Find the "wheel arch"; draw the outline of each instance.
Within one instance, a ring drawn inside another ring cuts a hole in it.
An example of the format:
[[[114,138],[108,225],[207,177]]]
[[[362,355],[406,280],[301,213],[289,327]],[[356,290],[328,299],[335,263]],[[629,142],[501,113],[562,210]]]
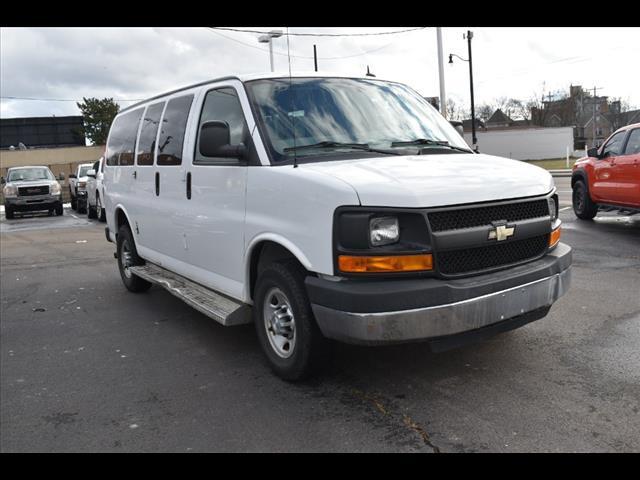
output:
[[[252,241],[247,250],[245,265],[245,298],[252,302],[257,279],[262,268],[272,262],[291,258],[296,260],[302,267],[308,271],[313,271],[312,266],[310,262],[300,249],[291,242],[284,238],[274,234],[267,234],[256,238]]]

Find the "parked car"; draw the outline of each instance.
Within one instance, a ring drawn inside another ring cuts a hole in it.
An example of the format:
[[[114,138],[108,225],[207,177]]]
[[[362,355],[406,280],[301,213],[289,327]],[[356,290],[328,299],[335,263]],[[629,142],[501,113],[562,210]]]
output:
[[[86,213],[87,205],[87,195],[86,186],[88,178],[86,173],[92,168],[93,164],[88,163],[78,165],[76,172],[69,175],[69,188],[71,203],[71,208],[78,211],[80,213]]]
[[[578,218],[588,220],[595,217],[599,209],[618,210],[623,213],[640,213],[640,122],[620,128],[605,141],[600,148],[592,148],[588,150],[587,156],[576,161],[573,170],[571,182],[573,193],[573,209]]]
[[[96,218],[101,222],[106,222],[105,210],[103,207],[103,202],[104,194],[102,185],[104,164],[104,157],[102,157],[94,163],[92,167],[87,173],[87,182],[86,186],[87,196],[87,209],[89,218]]]
[[[6,181],[3,188],[5,215],[7,219],[13,219],[16,212],[48,211],[49,215],[53,215],[54,211],[58,215],[63,215],[63,207],[61,199],[61,187],[48,167],[44,166],[27,166],[23,167],[12,167],[8,169]]]
[[[124,109],[115,118],[108,138],[103,182],[107,223],[106,238],[115,244],[118,267],[126,289],[141,293],[156,283],[225,326],[254,322],[259,342],[273,371],[288,381],[302,379],[322,363],[326,338],[366,345],[427,341],[436,352],[508,330],[544,317],[570,284],[571,248],[559,241],[561,232],[555,183],[549,172],[526,163],[473,152],[458,133],[426,100],[406,85],[372,78],[331,77],[316,74],[289,76],[275,74],[227,77],[175,90]]]

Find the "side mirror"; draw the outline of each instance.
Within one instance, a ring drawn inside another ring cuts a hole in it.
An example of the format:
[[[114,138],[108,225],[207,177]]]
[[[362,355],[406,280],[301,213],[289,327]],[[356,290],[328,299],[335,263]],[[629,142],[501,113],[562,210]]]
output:
[[[63,180],[65,179],[65,176],[63,172],[60,172],[58,176],[58,180],[62,181]]]
[[[77,177],[77,175],[72,173],[70,174],[69,174],[68,178],[70,179],[74,178],[75,180]]]
[[[599,158],[598,152],[598,148],[597,147],[593,147],[593,148],[588,149],[587,154],[588,158],[589,157]]]
[[[89,177],[96,178],[96,171],[93,169],[91,169],[87,171],[86,175]]]
[[[230,130],[227,122],[217,121],[210,121],[204,123],[201,127],[199,139],[199,148],[200,154],[206,157],[212,157],[231,158],[244,159],[246,148],[243,144],[235,145],[230,145]]]
[[[5,178],[4,177],[3,175],[1,178],[0,176],[0,184],[4,185],[6,182]]]

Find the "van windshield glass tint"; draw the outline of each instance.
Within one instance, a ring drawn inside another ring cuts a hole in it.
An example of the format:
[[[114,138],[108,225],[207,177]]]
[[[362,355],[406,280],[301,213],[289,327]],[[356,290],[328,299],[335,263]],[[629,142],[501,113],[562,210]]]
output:
[[[316,156],[319,161],[323,155],[353,154],[353,149],[293,149],[295,128],[295,147],[332,142],[343,144],[365,144],[372,148],[393,150],[411,148],[401,143],[424,139],[434,141],[432,148],[444,148],[438,142],[469,151],[469,147],[456,130],[424,99],[410,88],[400,84],[370,79],[322,78],[281,78],[246,82],[247,90],[263,132],[273,160],[277,162],[292,159],[294,154],[298,157]]]

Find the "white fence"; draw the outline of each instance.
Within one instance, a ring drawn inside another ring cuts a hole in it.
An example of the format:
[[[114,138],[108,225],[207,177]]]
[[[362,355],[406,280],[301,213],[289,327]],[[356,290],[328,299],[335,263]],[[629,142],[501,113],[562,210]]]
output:
[[[531,128],[523,129],[476,131],[479,152],[503,157],[521,160],[533,160],[559,158],[565,158],[568,151],[573,157],[573,127],[561,127],[559,128]],[[471,145],[471,133],[464,133],[464,139]]]

